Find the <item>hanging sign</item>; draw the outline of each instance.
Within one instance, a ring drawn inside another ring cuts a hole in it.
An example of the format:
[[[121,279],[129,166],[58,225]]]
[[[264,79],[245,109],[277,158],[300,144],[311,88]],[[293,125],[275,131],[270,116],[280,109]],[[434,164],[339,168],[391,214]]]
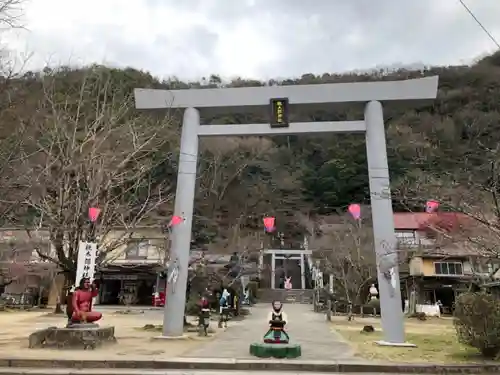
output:
[[[289,103],[288,98],[275,98],[270,100],[270,124],[271,128],[280,128],[289,127]]]

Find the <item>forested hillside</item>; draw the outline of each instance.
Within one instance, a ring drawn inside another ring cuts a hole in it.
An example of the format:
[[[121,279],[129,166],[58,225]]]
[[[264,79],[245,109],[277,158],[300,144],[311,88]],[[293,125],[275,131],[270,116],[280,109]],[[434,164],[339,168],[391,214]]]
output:
[[[475,215],[479,210],[487,216],[494,204],[491,194],[496,188],[496,170],[499,159],[498,153],[500,117],[500,52],[480,61],[473,66],[434,67],[424,71],[410,71],[382,72],[360,75],[337,75],[324,73],[321,77],[308,74],[296,79],[277,83],[285,85],[407,79],[430,75],[440,75],[440,87],[437,102],[412,110],[389,106],[385,112],[387,127],[388,149],[395,210],[422,210],[426,200],[431,198],[441,200],[443,209],[463,210]],[[212,217],[219,217],[217,223],[222,224],[225,215],[228,222],[234,222],[239,215],[254,215],[259,218],[266,213],[282,217],[286,215],[294,216],[298,210],[309,215],[330,213],[345,209],[352,202],[369,203],[365,147],[363,135],[331,135],[318,137],[306,136],[293,136],[256,140],[233,140],[230,147],[220,140],[211,140],[206,146],[200,170],[213,184],[213,177],[206,172],[220,156],[213,151],[221,152],[221,145],[229,147],[220,164],[229,176],[240,173],[227,187],[225,200],[213,192],[196,204],[198,214],[213,225]],[[345,112],[295,113],[293,120],[341,120],[361,118],[362,114],[360,108],[351,108]],[[157,85],[163,88],[222,87],[219,77],[213,76],[206,80],[194,83],[166,82]],[[213,123],[257,122],[261,119],[244,116],[227,116],[221,119],[204,119]],[[227,85],[233,87],[273,84],[277,82],[266,82],[236,80]],[[242,152],[249,141],[253,150],[249,153]],[[217,204],[211,206],[206,203],[216,200]],[[215,225],[209,233],[218,231]],[[202,190],[207,182],[201,181]]]
[[[81,222],[69,218],[92,204],[103,206],[107,225],[137,224],[139,214],[142,223],[166,223],[172,214],[178,153],[179,125],[177,116],[139,113],[134,110],[131,95],[135,87],[182,89],[225,86],[216,75],[198,82],[159,81],[147,73],[131,69],[114,69],[101,66],[92,66],[83,69],[61,68],[30,73],[2,82],[1,109],[3,215],[5,225],[19,225],[82,226]],[[388,149],[395,210],[422,210],[425,201],[430,198],[441,200],[443,209],[466,209],[472,211],[494,212],[500,137],[500,52],[480,61],[473,66],[437,67],[421,71],[380,72],[360,75],[304,74],[301,78],[275,82],[235,80],[226,86],[235,87],[275,84],[290,85],[405,79],[433,75],[440,75],[440,87],[437,102],[412,110],[392,106],[386,109]],[[279,229],[288,235],[306,230],[298,216],[312,217],[342,210],[351,202],[369,203],[368,183],[364,140],[362,135],[332,135],[319,137],[305,136],[296,137],[213,139],[203,140],[199,169],[199,182],[195,212],[195,246],[203,247],[212,242],[225,247],[244,232],[251,233],[261,230],[262,215],[276,215]],[[294,113],[291,121],[360,119],[360,108],[351,108],[344,112]],[[202,119],[207,123],[249,123],[266,121],[249,115],[227,115],[220,118]]]

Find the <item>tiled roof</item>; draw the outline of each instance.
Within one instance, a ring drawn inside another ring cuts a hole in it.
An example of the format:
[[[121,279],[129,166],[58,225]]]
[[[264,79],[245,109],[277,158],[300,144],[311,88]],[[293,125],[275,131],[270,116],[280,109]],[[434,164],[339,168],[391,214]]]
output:
[[[417,213],[408,213],[394,213],[394,226],[396,230],[402,230],[406,229],[411,230],[417,230],[421,228],[429,219],[430,214],[421,212]]]
[[[421,230],[434,225],[442,227],[459,226],[467,223],[472,220],[465,215],[460,213],[448,212],[440,212],[432,213],[418,212],[416,213],[394,213],[394,225],[396,230]]]
[[[393,214],[395,230],[422,230],[431,225],[438,225],[442,226],[443,223],[455,225],[458,224],[462,225],[466,222],[474,221],[463,214],[451,212],[438,212],[434,213],[418,212],[397,212]],[[321,216],[319,221],[321,229],[326,229],[333,230],[338,229],[344,226],[347,220],[350,220],[350,216],[346,215],[329,215],[325,216]]]

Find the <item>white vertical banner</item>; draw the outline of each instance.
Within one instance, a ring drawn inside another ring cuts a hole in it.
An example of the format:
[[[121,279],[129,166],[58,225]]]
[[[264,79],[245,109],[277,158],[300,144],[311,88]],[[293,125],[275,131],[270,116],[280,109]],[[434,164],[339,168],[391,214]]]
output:
[[[96,262],[98,253],[97,244],[90,242],[85,242],[81,241],[79,244],[77,262],[77,268],[76,275],[75,286],[78,286],[82,278],[89,278],[92,282],[95,274]]]

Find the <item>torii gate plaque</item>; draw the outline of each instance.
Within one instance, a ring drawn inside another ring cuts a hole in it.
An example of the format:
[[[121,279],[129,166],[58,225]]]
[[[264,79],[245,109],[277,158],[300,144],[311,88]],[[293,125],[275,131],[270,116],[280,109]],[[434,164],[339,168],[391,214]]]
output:
[[[174,337],[183,335],[183,322],[190,247],[198,152],[198,137],[203,136],[251,136],[343,132],[365,132],[375,249],[378,267],[378,279],[384,341],[380,344],[395,345],[405,345],[404,326],[399,279],[390,187],[383,113],[381,102],[398,101],[410,102],[435,99],[437,95],[438,76],[410,80],[352,83],[234,88],[173,90],[135,89],[136,109],[185,109],[182,129],[174,215],[181,215],[186,220],[173,229],[172,237],[171,258],[177,260],[179,275],[175,286],[168,284],[163,329],[163,336]],[[200,125],[200,111],[243,112],[250,107],[261,109],[273,107],[274,112],[280,112],[285,107],[313,105],[331,109],[337,103],[365,103],[364,121],[288,123],[288,119],[280,116],[281,125],[275,115],[271,124]]]

